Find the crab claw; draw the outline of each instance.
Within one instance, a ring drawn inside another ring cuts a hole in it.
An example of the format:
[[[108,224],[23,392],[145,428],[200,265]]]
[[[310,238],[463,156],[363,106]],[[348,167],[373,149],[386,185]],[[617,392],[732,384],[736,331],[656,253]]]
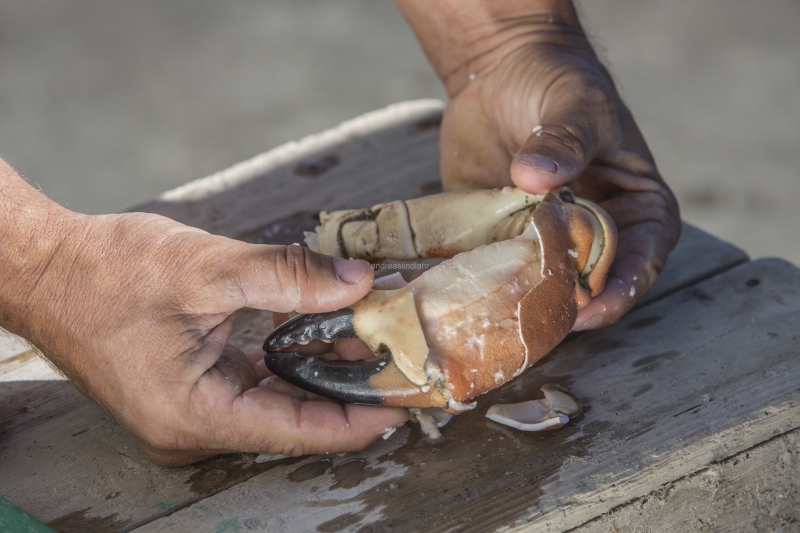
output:
[[[275,329],[265,342],[264,351],[272,351],[295,344],[307,344],[311,341],[317,339],[330,342],[343,338],[352,338],[356,336],[352,323],[353,311],[350,307],[322,314],[300,314],[288,320]]]
[[[412,289],[408,288],[373,291],[351,307],[327,313],[298,315],[275,329],[264,344],[266,366],[275,374],[293,384],[322,396],[349,403],[414,407],[421,406],[445,407],[448,403],[446,396],[438,388],[427,385],[430,379],[421,368],[428,354],[428,348],[417,317]],[[359,361],[331,360],[322,357],[308,357],[292,352],[278,351],[295,343],[305,344],[315,339],[333,341],[345,338],[359,338],[367,343],[376,355],[373,359]],[[403,322],[411,322],[410,332],[403,328]]]
[[[571,330],[578,310],[601,292],[616,249],[616,230],[609,216],[595,204],[576,197],[565,187],[539,197],[511,189],[449,193],[409,201],[385,204],[369,209],[324,214],[322,226],[310,240],[320,250],[370,258],[450,257],[404,286],[393,283],[380,284],[389,290],[373,290],[351,307],[330,313],[298,316],[275,330],[265,342],[266,366],[275,374],[300,387],[345,402],[412,407],[443,407],[454,414],[472,407],[467,402],[515,377],[555,347]],[[321,357],[308,358],[280,350],[295,342],[306,343],[317,338],[329,340],[357,337],[367,344],[376,357],[361,361],[331,361]]]

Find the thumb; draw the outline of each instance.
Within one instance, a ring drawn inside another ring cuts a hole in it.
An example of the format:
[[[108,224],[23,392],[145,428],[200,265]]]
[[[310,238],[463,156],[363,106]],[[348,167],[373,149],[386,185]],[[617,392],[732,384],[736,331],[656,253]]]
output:
[[[607,106],[599,104],[586,95],[593,91],[580,91],[576,97],[575,89],[564,87],[559,97],[550,98],[542,112],[540,121],[515,156],[510,169],[512,179],[517,186],[526,191],[536,194],[543,194],[553,189],[576,181],[603,146],[609,144],[610,129],[604,126],[609,123]]]
[[[341,308],[356,302],[371,289],[374,276],[372,267],[365,261],[331,257],[313,252],[307,248],[296,245],[287,246],[267,245],[247,245],[248,249],[243,268],[237,271],[238,283],[245,300],[239,307],[245,306],[285,313],[294,311],[304,313],[329,311]]]

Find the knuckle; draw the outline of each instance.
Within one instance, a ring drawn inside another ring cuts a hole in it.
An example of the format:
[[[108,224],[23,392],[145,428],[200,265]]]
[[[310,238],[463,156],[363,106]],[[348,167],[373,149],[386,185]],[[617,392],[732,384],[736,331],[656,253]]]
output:
[[[578,119],[570,123],[563,123],[548,127],[547,130],[550,139],[562,149],[571,152],[576,159],[581,160],[586,159],[590,151],[589,128]]]
[[[288,274],[294,283],[299,286],[305,284],[308,280],[311,263],[310,253],[306,248],[298,246],[287,246],[285,249],[285,260]]]
[[[305,247],[297,246],[285,246],[281,253],[275,255],[278,262],[276,266],[277,278],[282,292],[296,304],[300,303],[303,295],[308,291],[311,283],[311,278],[310,273],[313,267],[314,260],[312,252]]]
[[[207,235],[197,235],[187,238],[183,237],[171,247],[165,246],[170,252],[169,256],[162,259],[158,284],[165,297],[173,301],[176,309],[191,314],[215,314],[246,304],[247,296],[244,284],[248,270],[251,266],[252,251],[244,247],[253,246],[233,243],[222,237]]]
[[[588,79],[584,79],[581,89],[583,97],[590,111],[599,116],[610,117],[616,117],[617,113],[617,108],[616,101],[606,84],[598,80]]]
[[[600,73],[588,72],[584,69],[570,69],[561,74],[559,80],[552,87],[562,95],[558,99],[556,115],[561,119],[559,124],[547,128],[555,137],[554,141],[560,144],[564,148],[571,151],[578,157],[582,159],[598,151],[599,147],[618,137],[617,127],[619,106],[613,84]]]
[[[674,217],[671,203],[666,195],[660,192],[652,191],[640,193],[643,210],[648,213],[650,219],[660,223],[665,226],[669,226]]]
[[[572,69],[562,75],[560,86],[576,97],[587,110],[602,116],[616,116],[617,104],[616,90],[608,74],[604,72],[595,72],[584,69]]]
[[[301,443],[295,442],[293,443],[285,443],[279,448],[280,452],[278,453],[291,457],[295,457],[309,454],[308,448]]]

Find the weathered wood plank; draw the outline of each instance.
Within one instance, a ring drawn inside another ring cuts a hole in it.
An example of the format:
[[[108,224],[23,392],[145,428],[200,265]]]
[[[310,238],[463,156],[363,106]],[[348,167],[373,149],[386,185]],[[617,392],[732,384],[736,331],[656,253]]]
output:
[[[664,485],[644,496],[626,504],[574,530],[574,533],[689,533],[713,531],[796,531],[800,522],[800,491],[797,484],[800,479],[800,430],[794,430],[748,450],[681,480]]]
[[[133,210],[157,213],[213,233],[246,240],[263,239],[273,243],[276,236],[302,242],[302,231],[287,238],[281,230],[287,225],[294,230],[304,221],[311,224],[308,230],[317,225],[308,217],[324,210],[360,207],[397,199],[407,199],[440,191],[438,135],[443,102],[435,100],[420,100],[397,104],[346,122],[334,129],[282,146],[216,174],[187,184],[164,194],[156,200],[137,206]]]
[[[0,333],[0,492],[28,511],[65,529],[115,530],[132,527],[189,504],[275,466],[252,464],[252,455],[222,457],[186,469],[166,470],[151,466],[128,436],[108,417],[50,369],[19,340]],[[331,131],[280,148],[207,179],[192,183],[142,207],[209,230],[254,242],[292,243],[301,240],[303,229],[312,229],[316,222],[310,214],[324,208],[359,207],[392,199],[416,196],[438,191],[438,126],[440,104],[426,102],[403,105],[353,121]],[[726,268],[738,261],[736,249],[702,232],[688,228],[674,256],[687,249],[686,261],[670,261],[662,277],[663,292]],[[270,313],[244,309],[239,315],[232,342],[247,351],[257,350],[271,326]],[[703,250],[706,260],[700,262],[690,250]]]
[[[370,450],[338,458],[311,457],[299,463],[282,465],[183,510],[145,525],[135,531],[212,531],[223,527],[278,531],[559,531],[580,525],[627,501],[800,426],[800,360],[797,337],[800,326],[800,269],[780,260],[762,260],[745,264],[637,310],[607,329],[573,336],[542,361],[512,383],[483,397],[478,408],[455,419],[440,441],[427,441],[409,427]],[[527,435],[484,419],[485,410],[491,403],[524,400],[546,382],[558,382],[573,391],[584,402],[584,413],[560,431]]]
[[[737,247],[713,237],[714,242],[709,241],[710,235],[684,221],[682,225],[682,232],[680,240],[671,253],[658,280],[636,305],[643,306],[685,287],[689,286],[745,262],[749,259],[746,253]]]

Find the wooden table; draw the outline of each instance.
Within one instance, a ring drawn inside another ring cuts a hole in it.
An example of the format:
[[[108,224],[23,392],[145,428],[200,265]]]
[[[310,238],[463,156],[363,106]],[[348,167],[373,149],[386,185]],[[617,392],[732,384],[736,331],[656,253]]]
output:
[[[455,419],[438,442],[425,439],[411,426],[357,454],[293,458],[256,465],[253,454],[224,455],[187,468],[165,469],[152,465],[115,421],[47,367],[23,342],[9,335],[0,336],[0,495],[59,531],[214,532],[263,531],[560,531],[577,527],[579,532],[670,530],[749,530],[799,527],[800,431],[800,270],[778,258],[749,261],[743,251],[685,224],[683,235],[660,280],[633,312],[611,328],[572,335],[541,362],[511,383],[480,398],[478,408]],[[388,200],[410,198],[439,191],[437,136],[442,104],[431,100],[400,104],[350,121],[332,130],[284,146],[208,178],[182,186],[137,209],[160,213],[209,231],[253,242],[293,243],[315,225],[314,214],[321,209],[361,207]],[[525,400],[545,382],[556,382],[576,393],[585,412],[559,431],[527,434],[491,422],[483,416],[492,402]],[[272,324],[269,312],[240,311],[233,341],[246,350],[258,349]]]

